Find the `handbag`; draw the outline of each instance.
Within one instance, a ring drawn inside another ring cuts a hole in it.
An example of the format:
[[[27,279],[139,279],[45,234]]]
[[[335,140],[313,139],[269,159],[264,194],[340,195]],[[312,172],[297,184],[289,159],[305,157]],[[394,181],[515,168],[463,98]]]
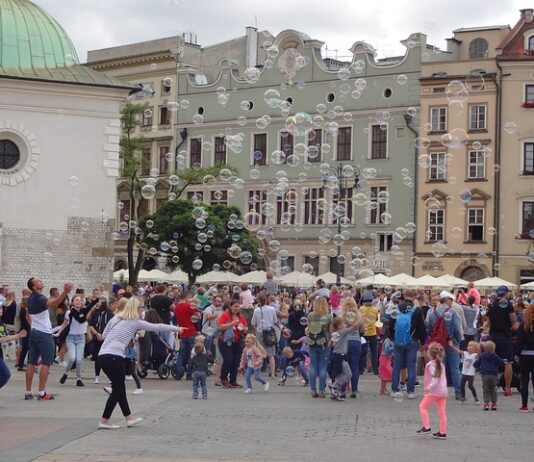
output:
[[[262,343],[267,347],[271,347],[276,345],[277,341],[276,333],[273,327],[271,327],[267,330],[262,330]],[[260,308],[262,323],[262,328],[263,326],[263,313],[262,308]]]

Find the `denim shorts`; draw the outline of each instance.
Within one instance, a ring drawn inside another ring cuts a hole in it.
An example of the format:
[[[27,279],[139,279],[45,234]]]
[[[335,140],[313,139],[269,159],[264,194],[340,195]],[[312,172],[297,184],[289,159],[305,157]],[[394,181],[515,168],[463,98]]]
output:
[[[50,334],[39,331],[32,328],[30,337],[28,355],[28,364],[37,365],[40,357],[43,365],[53,365],[55,354],[55,348],[54,337]]]

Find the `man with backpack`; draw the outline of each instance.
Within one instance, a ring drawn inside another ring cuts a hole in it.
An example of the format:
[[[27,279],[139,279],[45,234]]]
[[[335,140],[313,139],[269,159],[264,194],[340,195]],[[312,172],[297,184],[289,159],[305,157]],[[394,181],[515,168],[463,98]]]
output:
[[[440,300],[439,306],[431,309],[428,313],[427,318],[427,331],[429,338],[429,342],[436,342],[442,345],[445,351],[445,363],[455,390],[456,401],[461,399],[461,391],[460,384],[461,380],[460,365],[460,356],[457,352],[463,339],[463,333],[461,325],[461,321],[453,307],[454,296],[450,293],[446,291],[442,291],[439,296]],[[448,345],[452,341],[452,347]]]
[[[393,355],[394,361],[392,379],[392,389],[391,396],[394,398],[401,398],[402,394],[399,390],[400,375],[401,369],[406,368],[408,373],[407,382],[407,397],[411,399],[415,398],[416,365],[418,349],[424,345],[426,337],[426,330],[422,310],[413,303],[417,293],[413,290],[407,290],[404,296],[404,301],[398,305],[398,309],[391,314],[392,321],[390,323],[393,329],[394,351]]]

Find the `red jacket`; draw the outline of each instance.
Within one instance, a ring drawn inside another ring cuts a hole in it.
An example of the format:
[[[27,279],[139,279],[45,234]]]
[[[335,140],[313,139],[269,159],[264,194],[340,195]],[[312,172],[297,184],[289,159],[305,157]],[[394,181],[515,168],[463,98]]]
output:
[[[246,320],[243,315],[239,314],[239,323],[245,327],[241,330],[237,329],[237,325],[233,327],[234,337],[234,343],[239,341],[242,335],[246,335],[248,330],[248,325]],[[217,320],[217,325],[219,326],[223,324],[227,324],[233,322],[233,316],[230,311],[224,311]],[[224,337],[224,335],[221,335],[221,341]]]

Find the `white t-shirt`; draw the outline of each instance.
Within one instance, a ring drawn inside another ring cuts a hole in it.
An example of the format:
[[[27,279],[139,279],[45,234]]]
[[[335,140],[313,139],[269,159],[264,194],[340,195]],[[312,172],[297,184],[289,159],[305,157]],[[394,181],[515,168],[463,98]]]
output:
[[[28,303],[28,313],[30,314],[32,330],[36,330],[44,333],[51,334],[52,332],[52,328],[47,303],[48,299],[42,294],[36,293],[32,293],[29,298]]]
[[[210,305],[204,310],[203,314],[203,318],[202,333],[208,336],[210,336],[214,334],[217,328],[217,318],[207,321],[207,314],[220,314],[222,311],[222,307],[215,307],[214,305]]]
[[[466,351],[463,352],[463,357],[462,374],[468,376],[475,376],[476,371],[473,365],[478,356],[476,353],[472,353],[472,354]]]
[[[246,290],[241,292],[241,298],[244,305],[249,306],[251,307],[254,303],[254,298],[250,289],[248,289]]]
[[[254,311],[251,323],[256,329],[257,331],[261,331],[268,330],[277,324],[277,320],[276,309],[269,305],[261,307],[257,307]]]
[[[87,327],[88,323],[87,322],[81,323],[76,320],[73,317],[71,321],[70,310],[65,313],[65,319],[67,319],[70,325],[69,331],[69,335],[85,335],[87,331]],[[83,317],[85,320],[85,315]]]

